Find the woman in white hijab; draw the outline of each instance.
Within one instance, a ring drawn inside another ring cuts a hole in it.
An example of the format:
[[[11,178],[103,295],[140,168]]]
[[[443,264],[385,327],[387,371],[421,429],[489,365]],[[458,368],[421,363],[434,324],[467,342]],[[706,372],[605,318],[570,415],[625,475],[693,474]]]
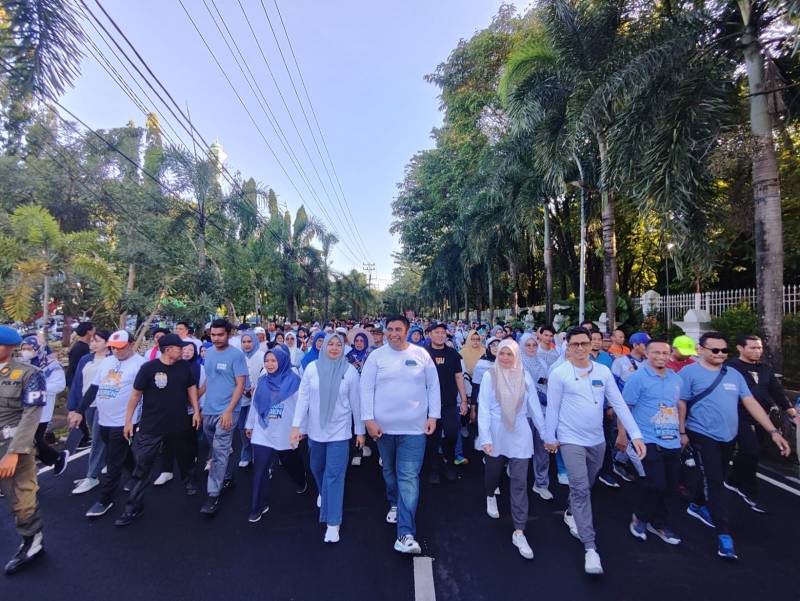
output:
[[[533,552],[524,534],[524,529],[528,519],[527,477],[529,461],[533,454],[533,439],[528,417],[532,418],[536,428],[543,432],[544,420],[533,380],[523,367],[518,344],[508,337],[498,344],[497,359],[483,377],[479,394],[478,413],[479,442],[485,454],[485,476],[484,481],[487,500],[487,514],[494,519],[500,518],[494,492],[500,481],[503,469],[507,463],[510,480],[510,496],[512,519],[514,527],[512,542],[524,558],[533,559]]]
[[[290,358],[292,367],[299,368],[304,355],[303,351],[298,348],[296,332],[290,330],[286,333],[284,342],[290,352]]]

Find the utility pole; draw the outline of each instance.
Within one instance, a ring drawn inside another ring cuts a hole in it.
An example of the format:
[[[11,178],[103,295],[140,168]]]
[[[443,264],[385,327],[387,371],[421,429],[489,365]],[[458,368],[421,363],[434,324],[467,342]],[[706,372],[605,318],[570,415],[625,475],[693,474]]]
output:
[[[372,291],[372,274],[376,271],[375,263],[363,263],[363,271],[367,272],[368,280],[368,288]]]

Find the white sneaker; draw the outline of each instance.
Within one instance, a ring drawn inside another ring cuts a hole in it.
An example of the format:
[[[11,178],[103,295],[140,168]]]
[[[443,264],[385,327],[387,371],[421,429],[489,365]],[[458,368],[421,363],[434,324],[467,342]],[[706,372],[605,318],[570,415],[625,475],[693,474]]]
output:
[[[357,455],[354,455],[351,461],[351,465],[354,466],[360,466],[361,464],[362,457]]]
[[[549,489],[545,487],[540,487],[535,485],[532,487],[532,491],[540,496],[543,500],[548,501],[552,500],[554,498],[553,494],[549,490]]]
[[[421,547],[411,534],[407,534],[402,537],[402,539],[397,539],[394,544],[394,549],[400,553],[409,554],[421,554]]]
[[[563,472],[564,473],[558,473],[557,475],[557,479],[559,484],[568,486],[569,484],[569,479],[567,473]]]
[[[380,467],[384,466],[383,465],[382,458],[379,457],[379,458],[378,462]]]
[[[488,516],[494,519],[498,519],[500,517],[497,505],[496,497],[491,496],[486,498],[486,511]]]
[[[209,458],[206,463],[204,469],[204,471],[208,472],[210,469],[211,464],[211,460]]]
[[[107,466],[104,466],[101,471],[101,474],[106,475],[107,473]]]
[[[570,532],[572,536],[579,539],[579,535],[575,521],[574,516],[566,510],[564,516],[564,522],[568,525]]]
[[[173,472],[162,472],[153,483],[154,486],[161,486],[165,484],[173,479]]]
[[[73,495],[83,494],[97,487],[100,483],[99,479],[93,478],[85,478],[80,480],[72,491]]]
[[[533,559],[534,554],[524,534],[525,533],[513,533],[512,536],[512,542],[518,549],[521,556],[527,559]]]
[[[499,487],[496,487],[495,492],[494,490],[494,495],[496,496],[501,494]]]
[[[250,462],[245,460],[241,460],[243,461],[239,461],[238,466],[240,468],[247,468],[250,464]]]
[[[316,504],[318,508],[321,508],[321,495],[318,495],[316,500]]]
[[[362,456],[365,458],[371,457],[373,454],[372,450],[368,445],[367,447],[366,445],[362,447]]]
[[[585,553],[585,572],[588,574],[597,575],[601,575],[604,573],[599,555],[595,549],[588,549]]]
[[[340,525],[332,526],[328,525],[326,531],[324,541],[326,543],[336,543],[340,541],[340,537],[339,533]]]
[[[392,506],[386,515],[386,522],[392,524],[398,523],[397,522],[397,508],[396,506]]]

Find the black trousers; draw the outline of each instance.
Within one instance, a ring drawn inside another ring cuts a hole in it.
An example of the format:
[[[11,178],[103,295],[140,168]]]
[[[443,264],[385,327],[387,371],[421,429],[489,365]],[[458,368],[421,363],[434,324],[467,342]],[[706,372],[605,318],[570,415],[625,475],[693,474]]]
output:
[[[100,492],[100,503],[107,504],[112,502],[124,470],[134,471],[135,463],[130,444],[123,436],[123,427],[114,427],[100,426],[100,435],[106,446],[106,461],[107,473],[101,477]]]
[[[186,431],[165,435],[161,447],[159,466],[159,472],[173,472],[176,458],[181,475],[184,482],[189,477],[194,477],[194,466],[197,460],[199,448],[199,432],[190,426]],[[182,450],[178,451],[178,445],[182,445]]]
[[[609,418],[604,409],[603,418],[603,431],[606,444],[601,473],[610,475],[613,471],[613,455],[616,451],[615,446],[618,431],[617,422],[617,416],[614,414]]]
[[[442,462],[439,456],[439,448],[441,444],[443,451],[443,457],[450,466],[455,458],[455,448],[458,431],[460,428],[459,412],[457,406],[443,406],[441,410],[441,419],[437,420],[436,430],[426,438],[426,463],[429,470],[440,472],[442,467]]]
[[[728,482],[749,496],[754,496],[757,491],[757,471],[759,458],[760,444],[756,428],[752,421],[740,415],[738,431],[736,442],[736,451],[730,471],[727,478]]]
[[[44,422],[38,425],[34,439],[38,457],[41,462],[46,465],[54,465],[60,454],[46,442],[45,437],[47,431],[48,423]]]
[[[678,492],[681,448],[669,449],[650,443],[647,445],[647,455],[642,461],[647,477],[640,480],[640,495],[637,507],[636,514],[639,519],[651,524],[656,528],[664,528],[667,515],[667,500]]]
[[[134,450],[136,461],[132,476],[133,483],[126,507],[126,511],[140,511],[143,507],[144,493],[151,480],[151,474],[153,467],[159,459],[162,445],[169,443],[174,450],[183,481],[185,481],[194,476],[196,448],[196,435],[194,429],[188,429],[174,433],[166,433],[156,434],[139,431],[135,437]],[[191,442],[194,441],[194,450]]]
[[[735,447],[735,441],[723,442],[717,441],[704,435],[686,430],[699,468],[703,478],[703,487],[697,487],[694,502],[700,505],[708,505],[718,535],[729,534],[729,513],[723,481],[728,470],[728,466]]]

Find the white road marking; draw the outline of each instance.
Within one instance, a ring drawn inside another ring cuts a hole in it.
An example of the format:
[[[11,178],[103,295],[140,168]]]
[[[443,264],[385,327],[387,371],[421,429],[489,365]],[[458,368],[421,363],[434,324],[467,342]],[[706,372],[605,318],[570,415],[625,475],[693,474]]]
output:
[[[71,454],[67,461],[68,463],[74,460],[82,457],[90,453],[91,449],[88,448],[72,454]],[[53,466],[47,466],[40,469],[37,473],[39,475],[53,470]]]
[[[415,601],[436,601],[432,566],[433,558],[429,557],[416,557],[413,559],[414,575],[414,579]]]
[[[757,477],[775,486],[793,494],[800,497],[800,490],[794,488],[786,484],[774,479],[759,472],[758,471]]]

